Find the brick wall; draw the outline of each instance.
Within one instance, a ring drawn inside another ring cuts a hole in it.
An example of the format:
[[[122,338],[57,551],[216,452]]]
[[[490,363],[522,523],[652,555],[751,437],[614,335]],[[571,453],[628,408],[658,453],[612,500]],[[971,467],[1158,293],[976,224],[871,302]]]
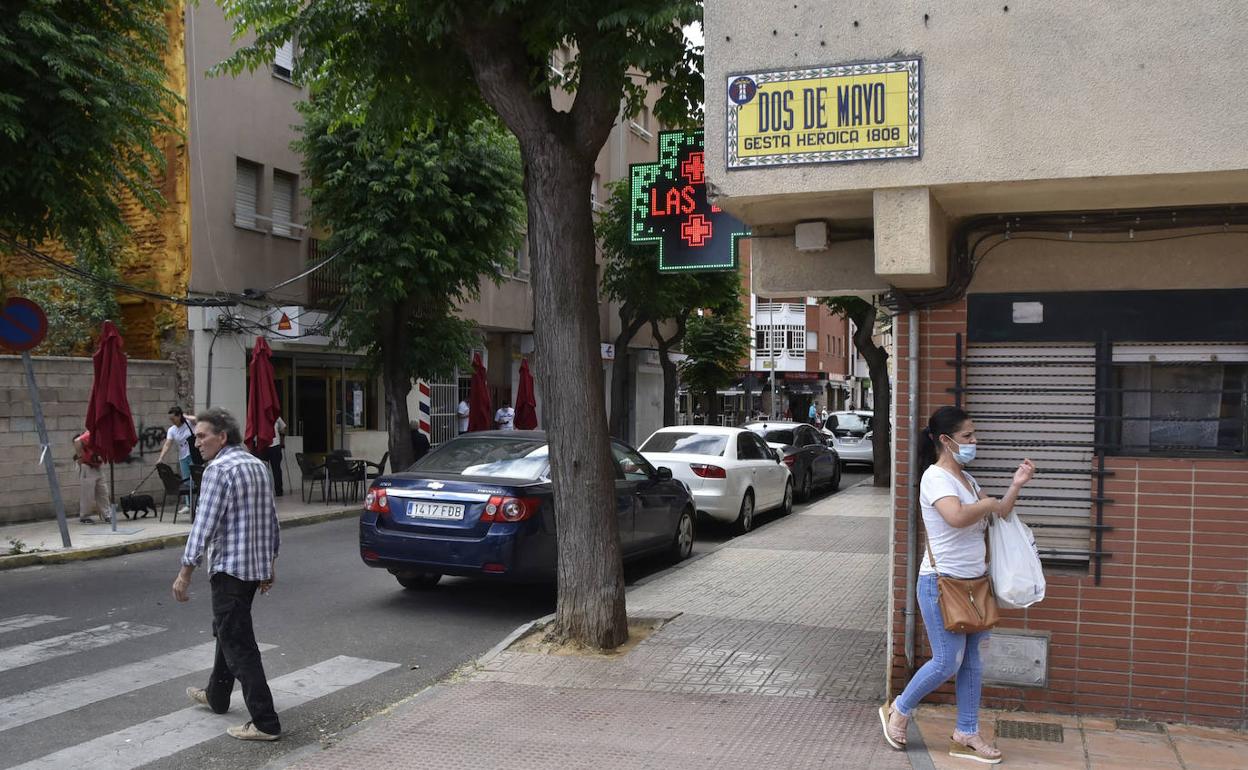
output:
[[[1042,631],[1050,633],[1048,688],[985,688],[984,706],[1075,713],[1089,713],[1248,728],[1248,465],[1241,460],[1109,458],[1106,494],[1114,502],[1106,506],[1104,548],[1114,555],[1104,563],[1102,584],[1082,572],[1047,570],[1047,599],[1029,610],[1004,611],[1000,628]],[[908,681],[904,652],[906,516],[908,473],[908,330],[904,314],[897,323],[897,490],[894,535],[894,603],[891,683],[895,695]],[[952,384],[953,334],[965,329],[965,303],[920,313],[920,419],[954,398],[944,390]],[[921,620],[916,618],[918,665],[928,658]],[[932,702],[953,702],[951,684],[928,696]]]
[[[39,463],[40,447],[21,357],[3,354],[0,358],[0,484],[6,492],[0,499],[0,524],[51,518],[55,517],[45,471]],[[77,517],[79,490],[76,465],[72,461],[72,438],[83,429],[93,375],[91,358],[33,357],[33,366],[67,517]],[[165,361],[128,361],[128,397],[137,425],[167,427],[167,409],[175,403],[175,365]],[[129,493],[136,483],[150,471],[156,455],[149,454],[140,459],[136,446],[133,462],[114,465],[116,495]],[[142,488],[155,495],[159,504],[161,486],[156,474]]]

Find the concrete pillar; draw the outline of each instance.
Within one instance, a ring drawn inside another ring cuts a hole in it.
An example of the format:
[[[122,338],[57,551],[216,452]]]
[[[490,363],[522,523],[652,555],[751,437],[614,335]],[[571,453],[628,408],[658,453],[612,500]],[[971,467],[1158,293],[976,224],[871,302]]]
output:
[[[873,192],[874,241],[874,273],[898,288],[909,289],[937,288],[945,285],[947,274],[948,237],[948,218],[927,187],[878,189]]]

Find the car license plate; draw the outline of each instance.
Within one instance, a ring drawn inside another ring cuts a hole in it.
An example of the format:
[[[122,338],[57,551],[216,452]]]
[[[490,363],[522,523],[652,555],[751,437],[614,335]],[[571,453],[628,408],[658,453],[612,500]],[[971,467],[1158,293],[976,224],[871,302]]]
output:
[[[841,442],[846,445],[849,446],[857,445],[861,440],[857,438],[848,437],[841,439]]]
[[[450,520],[462,520],[464,516],[465,506],[461,504],[419,501],[409,502],[408,516],[414,518],[420,518]]]

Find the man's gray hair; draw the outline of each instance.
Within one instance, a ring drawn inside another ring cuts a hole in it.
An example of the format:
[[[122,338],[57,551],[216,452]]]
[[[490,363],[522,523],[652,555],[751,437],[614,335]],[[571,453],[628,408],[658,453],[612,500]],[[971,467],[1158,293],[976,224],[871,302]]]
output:
[[[203,422],[210,426],[214,433],[226,435],[226,445],[238,445],[242,443],[242,433],[237,419],[227,410],[220,408],[214,408],[199,412],[196,417],[197,422]]]

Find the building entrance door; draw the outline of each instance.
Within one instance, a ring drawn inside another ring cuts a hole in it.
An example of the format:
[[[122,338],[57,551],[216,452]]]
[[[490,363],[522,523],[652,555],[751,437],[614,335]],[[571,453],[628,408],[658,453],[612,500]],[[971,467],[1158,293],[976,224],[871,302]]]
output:
[[[299,423],[298,429],[303,436],[304,453],[325,453],[329,450],[328,416],[328,380],[323,376],[305,376],[299,375],[296,384],[296,394]]]

